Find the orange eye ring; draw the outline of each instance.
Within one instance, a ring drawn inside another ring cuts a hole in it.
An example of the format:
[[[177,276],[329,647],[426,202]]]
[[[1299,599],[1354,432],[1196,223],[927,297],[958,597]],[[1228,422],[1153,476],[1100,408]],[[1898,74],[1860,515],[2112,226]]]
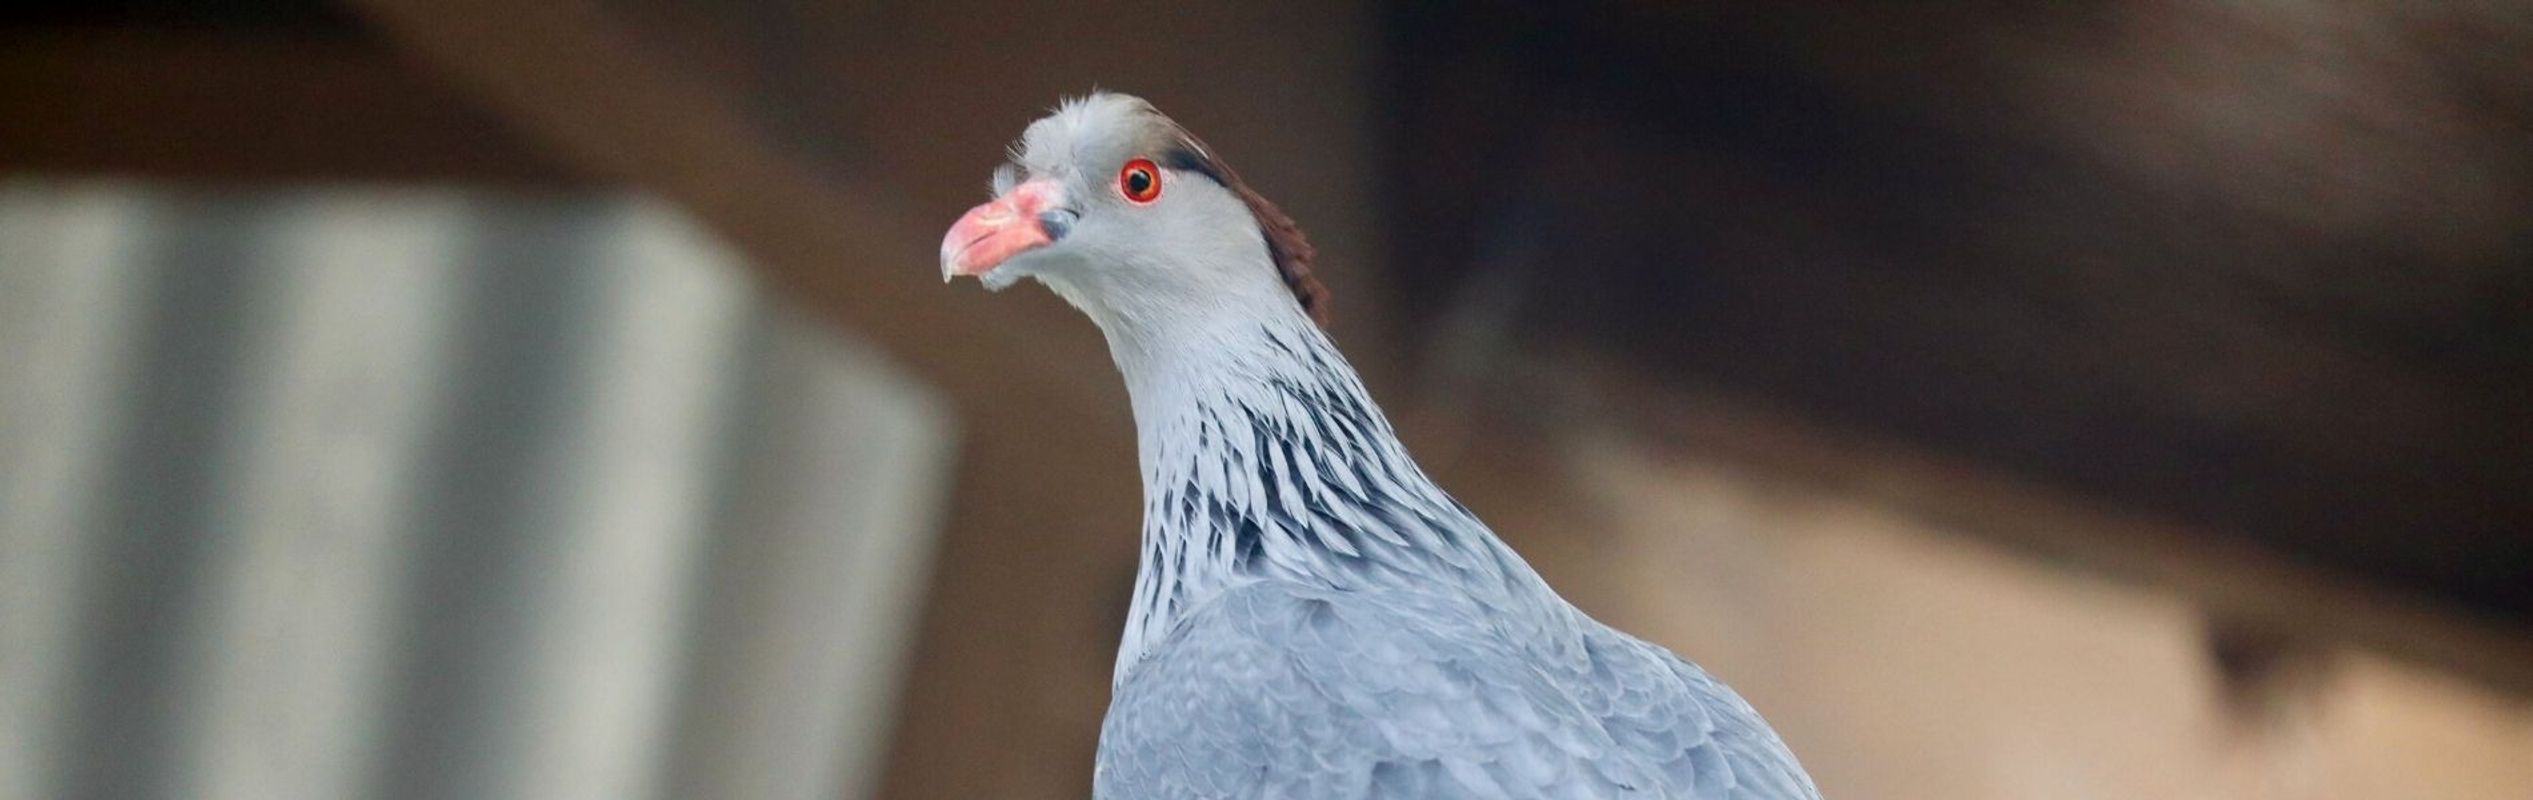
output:
[[[1117,181],[1118,192],[1129,202],[1139,205],[1149,204],[1157,199],[1161,192],[1161,172],[1155,163],[1148,159],[1136,158],[1126,162],[1120,170]]]

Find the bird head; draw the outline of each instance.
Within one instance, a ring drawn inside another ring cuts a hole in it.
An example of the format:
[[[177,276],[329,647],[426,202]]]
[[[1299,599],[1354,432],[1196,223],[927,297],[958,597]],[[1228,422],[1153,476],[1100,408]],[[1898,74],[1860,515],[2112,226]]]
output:
[[[1313,251],[1290,218],[1246,186],[1210,149],[1148,103],[1131,95],[1098,92],[1064,104],[1028,127],[992,180],[993,199],[966,212],[948,231],[939,250],[944,280],[970,275],[994,291],[1034,278],[1088,314],[1112,335],[1169,321],[1295,310],[1323,323],[1325,290],[1308,272]]]

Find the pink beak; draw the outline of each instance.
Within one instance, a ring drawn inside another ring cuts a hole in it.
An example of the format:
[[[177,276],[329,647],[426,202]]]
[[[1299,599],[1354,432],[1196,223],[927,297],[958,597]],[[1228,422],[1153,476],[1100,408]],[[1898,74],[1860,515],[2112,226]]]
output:
[[[940,252],[944,281],[961,276],[978,276],[990,271],[1014,255],[1049,244],[1063,232],[1050,232],[1040,214],[1061,204],[1060,184],[1044,179],[1023,183],[1002,196],[969,210],[951,226],[942,243]]]

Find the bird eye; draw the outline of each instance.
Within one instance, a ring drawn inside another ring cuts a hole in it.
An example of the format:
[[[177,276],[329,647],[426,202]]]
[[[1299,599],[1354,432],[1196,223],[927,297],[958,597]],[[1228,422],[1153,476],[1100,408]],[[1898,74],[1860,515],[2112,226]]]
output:
[[[1156,165],[1148,159],[1137,158],[1127,161],[1118,175],[1118,189],[1126,199],[1136,204],[1148,204],[1157,199],[1161,191],[1160,172]]]

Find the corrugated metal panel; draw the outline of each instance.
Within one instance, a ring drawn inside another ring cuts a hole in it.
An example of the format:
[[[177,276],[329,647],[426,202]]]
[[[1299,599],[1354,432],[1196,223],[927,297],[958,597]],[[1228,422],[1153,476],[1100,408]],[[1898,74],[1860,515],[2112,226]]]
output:
[[[0,572],[9,595],[0,637],[0,796],[278,798],[838,797],[862,791],[879,750],[946,472],[949,428],[928,395],[862,348],[772,311],[741,278],[731,254],[665,208],[623,198],[408,191],[175,192],[120,184],[0,186],[1,447]]]
[[[101,490],[104,455],[119,436],[119,415],[97,412],[127,392],[145,271],[138,250],[146,202],[136,194],[107,187],[0,186],[0,405],[0,522],[0,798],[42,798],[65,751],[66,721],[78,711],[69,674],[87,592],[83,580],[95,497]]]
[[[434,379],[447,374],[467,208],[458,196],[379,197],[314,194],[275,206],[270,221],[280,232],[270,264],[268,312],[247,325],[249,364],[236,466],[211,524],[235,534],[210,562],[186,694],[195,699],[177,795],[216,799],[349,797],[356,793],[371,752],[389,648],[395,640],[402,574],[396,569],[410,538],[427,532],[415,524],[413,476],[442,403]]]

